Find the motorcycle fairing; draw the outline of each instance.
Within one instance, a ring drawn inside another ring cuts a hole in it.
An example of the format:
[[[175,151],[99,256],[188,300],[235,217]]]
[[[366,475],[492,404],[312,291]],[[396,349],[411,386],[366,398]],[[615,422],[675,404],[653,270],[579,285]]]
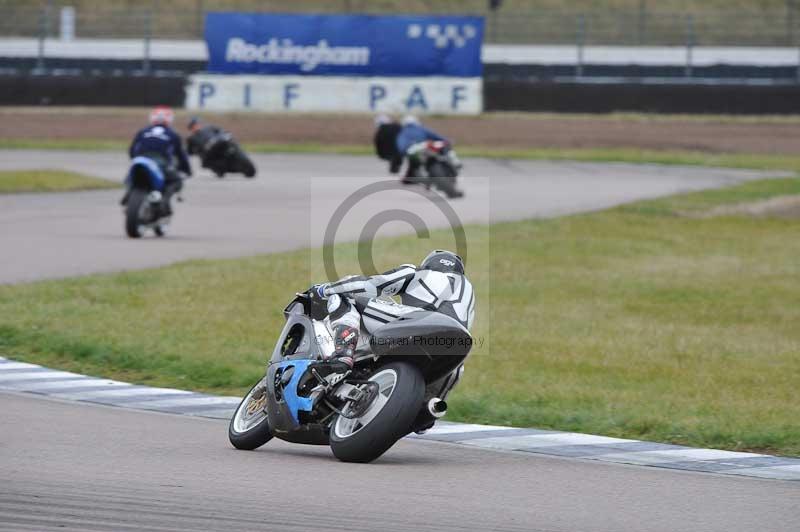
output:
[[[161,168],[155,161],[147,157],[142,156],[138,156],[133,159],[127,176],[125,182],[129,187],[133,185],[133,181],[138,172],[144,172],[148,177],[149,185],[151,190],[163,190],[165,181],[165,177]]]
[[[299,424],[299,411],[303,411],[310,412],[313,408],[313,399],[306,397],[300,397],[297,392],[300,381],[303,376],[314,361],[309,359],[303,359],[299,360],[289,360],[279,363],[276,372],[281,369],[284,375],[291,368],[295,368],[288,383],[282,385],[282,398],[285,403],[289,413],[296,424]]]
[[[299,422],[299,413],[311,411],[313,404],[313,400],[298,395],[298,385],[311,364],[321,359],[320,348],[315,338],[313,322],[300,311],[304,308],[301,300],[297,299],[286,308],[287,320],[275,346],[267,372],[267,407],[271,427],[279,438],[285,439],[295,437],[302,439],[310,436],[305,434],[306,429]],[[283,383],[280,377],[290,371],[294,372],[287,383]],[[276,390],[276,379],[280,388]]]
[[[322,358],[322,353],[314,335],[314,327],[312,321],[306,316],[295,311],[286,312],[287,320],[276,344],[270,360],[274,364],[282,361],[286,358],[297,359],[313,359],[318,360]],[[291,338],[291,342],[286,341]]]
[[[441,378],[460,366],[466,358],[473,345],[473,339],[467,329],[454,319],[439,312],[420,310],[406,314],[374,331],[370,341],[373,352],[378,355],[407,358],[421,368],[428,382]]]

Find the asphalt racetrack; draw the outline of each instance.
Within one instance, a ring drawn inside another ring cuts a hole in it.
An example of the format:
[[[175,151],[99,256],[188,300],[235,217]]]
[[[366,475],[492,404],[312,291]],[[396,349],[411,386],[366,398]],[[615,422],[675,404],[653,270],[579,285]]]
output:
[[[343,464],[335,460],[327,447],[309,447],[273,441],[256,452],[235,451],[228,442],[225,421],[65,402],[27,394],[0,392],[0,530],[200,530],[384,530],[388,531],[475,530],[630,532],[665,531],[797,531],[800,491],[798,483],[659,469],[472,448],[446,443],[405,439],[372,465]],[[238,178],[220,181],[204,173],[188,183],[169,238],[131,241],[124,237],[117,191],[0,196],[1,283],[157,266],[191,258],[244,256],[318,244],[332,212],[356,189],[384,176],[382,164],[365,157],[294,155],[255,156],[261,174],[254,182]],[[462,184],[468,196],[451,204],[465,223],[566,214],[605,207],[636,199],[718,186],[764,175],[756,172],[675,167],[468,160]],[[112,153],[6,151],[0,159],[0,169],[64,168],[118,180],[127,167],[125,157]],[[375,210],[402,207],[420,215],[431,227],[446,226],[437,196],[404,191],[386,191],[367,200]],[[358,215],[342,222],[338,239],[353,239],[360,234]],[[387,232],[411,231],[401,223]]]
[[[350,156],[270,154],[253,156],[260,173],[254,181],[238,176],[218,180],[205,170],[185,183],[185,202],[176,204],[174,219],[167,239],[146,238],[132,243],[124,236],[122,208],[117,204],[123,190],[41,194],[0,195],[0,247],[3,251],[0,284],[152,267],[187,259],[233,257],[320,246],[334,211],[354,192],[377,181],[398,182],[376,158]],[[465,224],[560,215],[603,208],[634,200],[724,185],[765,175],[752,171],[652,165],[602,164],[468,159],[460,182],[467,196],[450,203],[418,186],[372,193],[361,199],[344,217],[336,234],[336,242],[357,240],[370,215],[398,207],[418,215],[430,229],[450,224],[441,207],[451,204],[459,220]],[[128,165],[124,153],[105,152],[6,150],[0,158],[0,170],[27,169],[66,169],[121,182]],[[386,223],[379,236],[413,231],[406,222]]]
[[[194,531],[285,530],[486,531],[491,530],[565,532],[796,531],[800,488],[797,483],[732,477],[474,449],[447,443],[403,440],[372,465],[347,464],[336,461],[327,447],[300,446],[274,440],[255,452],[235,451],[227,441],[225,421],[85,405],[0,392],[0,530],[167,530]]]

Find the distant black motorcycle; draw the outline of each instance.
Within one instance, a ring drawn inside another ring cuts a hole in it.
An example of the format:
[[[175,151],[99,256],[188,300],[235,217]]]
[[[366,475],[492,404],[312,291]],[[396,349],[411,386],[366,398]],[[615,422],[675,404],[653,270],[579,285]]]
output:
[[[191,133],[187,139],[187,150],[190,155],[194,154],[200,156],[203,168],[207,168],[215,173],[217,177],[222,178],[227,173],[240,173],[249,178],[256,176],[256,169],[253,163],[235,140],[231,134],[215,126],[206,126],[200,127],[194,123],[189,125]]]

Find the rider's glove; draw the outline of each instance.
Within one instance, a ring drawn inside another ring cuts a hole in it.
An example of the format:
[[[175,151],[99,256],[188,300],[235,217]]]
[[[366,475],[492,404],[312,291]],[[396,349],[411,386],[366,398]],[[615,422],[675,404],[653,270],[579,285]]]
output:
[[[328,283],[325,283],[321,284],[317,284],[312,287],[312,290],[317,297],[321,299],[325,299],[326,297],[324,292],[325,290],[329,285]]]

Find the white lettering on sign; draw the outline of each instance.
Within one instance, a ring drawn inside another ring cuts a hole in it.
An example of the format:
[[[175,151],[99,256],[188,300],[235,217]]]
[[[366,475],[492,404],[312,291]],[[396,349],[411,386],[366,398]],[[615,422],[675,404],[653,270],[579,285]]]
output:
[[[282,76],[198,74],[191,76],[186,91],[186,107],[190,109],[203,109],[224,111],[249,110],[272,112],[323,112],[449,114],[480,114],[483,108],[482,78],[424,77],[407,78],[401,77],[318,76]]]
[[[233,38],[228,41],[226,49],[226,62],[273,64],[290,64],[299,65],[301,71],[311,72],[321,65],[352,66],[364,66],[369,64],[370,56],[370,47],[331,47],[326,40],[321,40],[315,45],[295,45],[291,39],[271,39],[268,43],[261,45],[249,43],[240,38]]]

